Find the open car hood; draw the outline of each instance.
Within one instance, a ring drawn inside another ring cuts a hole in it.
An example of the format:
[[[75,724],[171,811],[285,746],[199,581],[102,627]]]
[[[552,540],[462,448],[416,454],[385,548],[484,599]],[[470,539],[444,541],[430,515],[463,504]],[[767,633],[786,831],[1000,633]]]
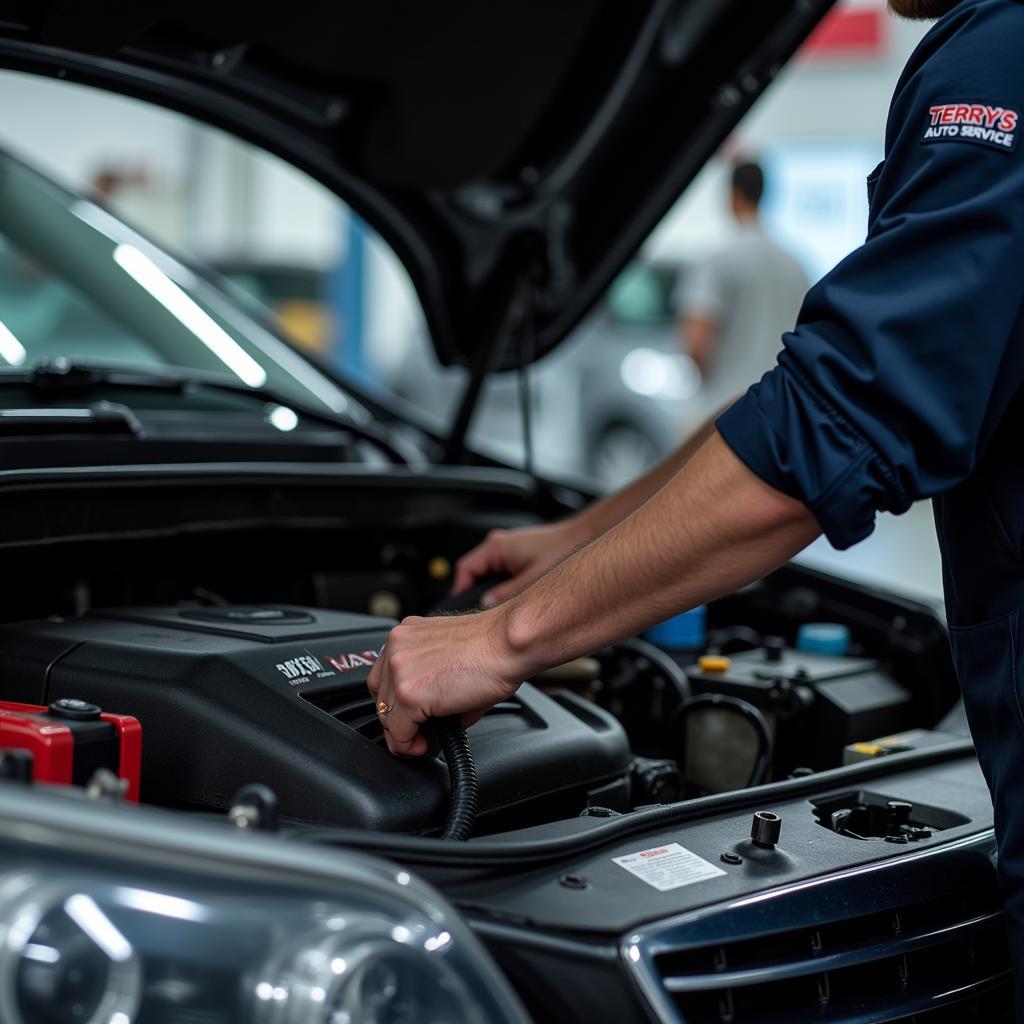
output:
[[[333,188],[393,246],[417,286],[440,360],[485,369],[517,366],[550,350],[579,320],[835,0],[487,0],[450,0],[443,4],[398,0],[325,4],[309,0],[260,7],[181,0],[141,4],[120,0],[0,0],[0,64],[103,86],[198,116],[283,157]],[[534,329],[515,331],[528,315]]]

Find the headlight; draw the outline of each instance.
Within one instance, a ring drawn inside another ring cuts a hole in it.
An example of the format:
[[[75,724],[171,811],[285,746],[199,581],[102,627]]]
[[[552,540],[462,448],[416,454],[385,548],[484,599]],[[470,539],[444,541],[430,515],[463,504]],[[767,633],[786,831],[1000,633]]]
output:
[[[0,790],[0,835],[22,837],[0,840],[0,1020],[5,1024],[423,1024],[523,1024],[527,1020],[515,997],[469,931],[435,893],[407,873],[360,856],[304,848],[298,844],[171,820],[144,810],[103,807],[4,786]]]

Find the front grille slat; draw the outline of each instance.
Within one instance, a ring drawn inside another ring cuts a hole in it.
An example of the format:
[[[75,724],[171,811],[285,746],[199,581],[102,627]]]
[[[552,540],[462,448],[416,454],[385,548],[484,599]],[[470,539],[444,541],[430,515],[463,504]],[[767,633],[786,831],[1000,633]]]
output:
[[[652,961],[662,985],[686,1024],[790,1024],[802,1020],[831,1024],[964,1024],[975,1020],[995,1024],[1012,1021],[1009,954],[998,889],[994,879],[892,909],[694,948],[652,948]]]
[[[833,987],[834,975],[795,979],[805,984],[800,991],[791,982],[767,986],[760,990],[727,989],[732,1020],[736,1024],[792,1024],[798,1021],[826,1021],[830,1024],[892,1024],[932,1010],[960,1006],[964,1015],[959,1020],[970,1020],[970,1003],[1009,983],[1010,973],[1008,968],[990,976],[959,986],[936,992],[925,978],[917,986],[900,993],[894,984],[887,986],[881,974],[870,980],[844,985],[845,991],[839,992]],[[721,1004],[722,993],[704,993],[708,998],[697,998],[682,1011],[687,1024],[719,1024],[721,1018],[711,1003]],[[854,995],[852,988],[863,989]]]
[[[714,971],[703,974],[662,974],[663,984],[672,992],[698,991],[709,987],[727,985],[731,987],[757,984],[766,981],[812,974],[850,967],[883,959],[900,960],[910,951],[950,941],[960,936],[966,937],[974,929],[988,927],[1002,927],[1002,914],[994,911],[974,917],[942,929],[880,943],[864,944],[843,952],[819,953],[811,959],[772,963],[759,968]]]

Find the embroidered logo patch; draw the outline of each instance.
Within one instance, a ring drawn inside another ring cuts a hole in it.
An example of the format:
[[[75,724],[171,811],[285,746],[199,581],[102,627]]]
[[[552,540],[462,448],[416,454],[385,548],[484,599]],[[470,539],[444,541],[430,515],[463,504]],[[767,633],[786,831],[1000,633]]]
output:
[[[949,141],[967,141],[987,145],[1006,151],[1012,151],[1016,146],[1020,117],[1017,111],[1008,108],[975,103],[948,103],[929,107],[929,120],[922,141],[926,142]]]

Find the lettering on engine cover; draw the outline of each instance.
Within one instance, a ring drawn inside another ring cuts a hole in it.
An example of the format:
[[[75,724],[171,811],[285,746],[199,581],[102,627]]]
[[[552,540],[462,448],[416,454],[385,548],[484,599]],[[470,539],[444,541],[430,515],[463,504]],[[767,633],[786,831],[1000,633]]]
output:
[[[379,659],[379,651],[369,650],[357,653],[342,654],[336,657],[329,657],[326,661],[340,672],[347,672],[362,667],[370,667]]]
[[[317,658],[311,655],[302,655],[276,665],[277,670],[284,675],[286,679],[291,680],[315,674],[324,671],[324,666]]]
[[[313,676],[324,678],[358,669],[371,667],[379,659],[379,650],[366,650],[361,652],[352,652],[326,657],[326,666],[314,655],[301,655],[277,664],[276,669],[294,686]]]

